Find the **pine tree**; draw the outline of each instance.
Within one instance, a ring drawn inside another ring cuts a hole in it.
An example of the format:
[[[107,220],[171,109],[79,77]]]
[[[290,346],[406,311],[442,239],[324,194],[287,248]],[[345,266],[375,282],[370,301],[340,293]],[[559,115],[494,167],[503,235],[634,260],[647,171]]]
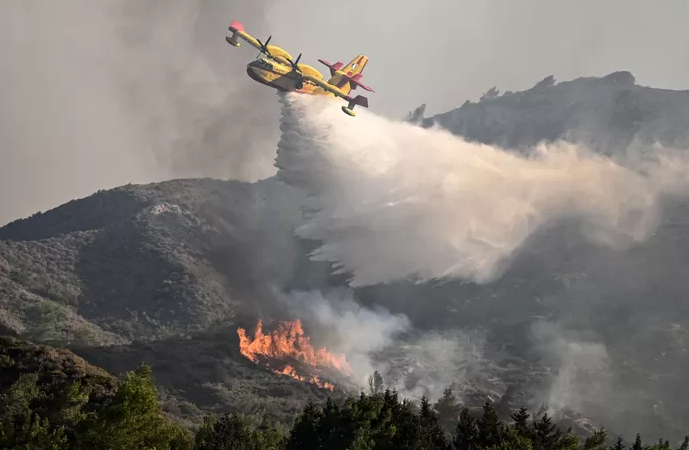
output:
[[[260,449],[260,442],[257,437],[256,432],[251,429],[246,419],[242,416],[225,413],[220,419],[214,419],[205,420],[195,442],[194,450],[256,450]]]
[[[533,440],[534,450],[552,450],[558,448],[561,443],[562,437],[562,433],[552,421],[552,418],[549,417],[547,413],[543,413],[539,419],[534,421],[533,425],[534,435]]]
[[[607,439],[608,435],[606,430],[604,428],[595,431],[589,438],[585,439],[584,446],[584,450],[605,450],[604,445]]]
[[[533,434],[529,422],[530,415],[527,408],[523,407],[511,414],[511,417],[514,421],[513,428],[514,426],[515,431],[519,436],[531,439]]]
[[[501,422],[491,401],[485,401],[483,408],[483,414],[477,421],[477,443],[482,447],[487,448],[501,445],[503,441],[502,435],[504,434],[503,423]]]
[[[685,436],[685,437],[679,449],[680,450],[689,450],[689,436]]]
[[[618,437],[615,444],[609,449],[612,450],[624,450],[626,449],[626,445],[625,447],[622,437]]]
[[[374,371],[374,372],[370,377],[369,375],[368,381],[369,391],[371,395],[377,395],[383,393],[384,389],[385,389],[384,382],[382,377],[378,371]]]
[[[454,437],[453,445],[456,450],[472,450],[477,448],[477,436],[478,432],[475,419],[471,415],[468,409],[465,408],[460,411],[459,421],[456,426],[455,439]]]
[[[422,437],[423,444],[423,448],[431,448],[435,450],[450,450],[450,446],[447,442],[444,431],[438,422],[438,415],[433,409],[428,399],[424,396],[421,401],[421,406],[419,415],[420,417]]]
[[[447,434],[451,435],[454,431],[458,420],[461,408],[451,388],[446,388],[443,393],[443,396],[435,403],[434,408],[438,415],[438,421]]]
[[[631,449],[632,450],[643,450],[643,447],[641,439],[640,434],[637,434],[635,440],[635,442]]]
[[[302,413],[297,418],[289,436],[286,447],[289,450],[319,450],[318,433],[319,423],[322,415],[315,403],[309,400]]]

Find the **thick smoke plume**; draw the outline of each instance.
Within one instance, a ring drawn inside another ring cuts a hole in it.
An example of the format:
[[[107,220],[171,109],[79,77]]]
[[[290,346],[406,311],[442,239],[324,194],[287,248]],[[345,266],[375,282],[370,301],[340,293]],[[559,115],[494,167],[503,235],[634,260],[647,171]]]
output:
[[[256,54],[244,48],[234,49],[224,41],[229,21],[238,16],[250,23],[257,34],[266,34],[265,13],[268,0],[246,2],[210,0],[63,0],[4,0],[0,6],[0,51],[4,58],[0,72],[0,224],[103,189],[131,183],[146,183],[169,178],[205,176],[254,180],[271,175],[279,114],[275,93],[246,77],[245,64]]]
[[[444,389],[453,384],[472,381],[476,382],[486,371],[482,336],[471,335],[458,330],[444,333],[432,332],[421,333],[414,329],[408,317],[402,314],[394,314],[382,307],[362,307],[350,289],[340,288],[326,292],[312,291],[293,291],[283,296],[282,300],[294,308],[298,316],[308,323],[318,324],[316,328],[325,331],[318,341],[326,341],[330,350],[345,355],[354,373],[354,378],[350,380],[359,388],[366,388],[369,376],[375,371],[380,372],[388,386],[394,388],[404,396],[419,399],[424,395],[432,399],[438,399],[442,394]]]
[[[664,192],[680,193],[687,180],[677,174],[686,173],[667,159],[644,160],[643,170],[634,170],[571,144],[542,145],[530,155],[518,155],[499,148],[467,142],[442,130],[421,128],[402,122],[391,121],[362,110],[355,120],[343,114],[337,103],[329,99],[285,96],[277,160],[278,176],[289,184],[306,189],[310,194],[312,212],[296,233],[301,237],[321,241],[322,245],[311,256],[316,260],[332,261],[339,272],[351,273],[351,286],[369,285],[412,277],[423,280],[451,277],[486,283],[499,277],[517,251],[537,229],[562,220],[579,220],[585,234],[595,242],[619,248],[644,240],[655,230],[660,218],[659,200]]]

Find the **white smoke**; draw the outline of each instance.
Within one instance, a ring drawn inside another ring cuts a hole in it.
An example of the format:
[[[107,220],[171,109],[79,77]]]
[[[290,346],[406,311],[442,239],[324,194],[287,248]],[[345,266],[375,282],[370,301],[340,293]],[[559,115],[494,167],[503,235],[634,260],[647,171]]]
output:
[[[478,333],[471,333],[460,330],[441,332],[425,332],[405,340],[393,343],[377,355],[374,367],[382,374],[387,386],[394,389],[404,397],[420,400],[423,395],[433,401],[441,397],[445,389],[451,386],[459,386],[486,387],[486,380],[492,368],[490,362],[486,360],[484,353],[484,337]],[[460,396],[465,392],[459,391]]]
[[[609,407],[607,402],[614,390],[611,361],[604,343],[576,335],[573,331],[564,330],[558,323],[539,321],[532,324],[532,334],[543,355],[554,360],[555,368],[553,382],[543,401],[554,411],[559,411],[566,407],[579,411],[593,411],[597,408]]]
[[[482,369],[483,355],[483,340],[459,331],[445,333],[429,332],[421,334],[414,330],[408,317],[402,314],[394,314],[380,306],[364,307],[356,300],[351,289],[338,288],[327,292],[313,291],[292,291],[283,299],[298,311],[298,316],[308,323],[317,323],[325,336],[318,341],[328,340],[327,348],[332,352],[345,355],[354,373],[352,381],[360,388],[366,389],[369,376],[376,370],[381,374],[387,386],[396,389],[402,396],[419,399],[424,395],[432,399],[437,399],[448,386],[478,376]]]
[[[572,144],[542,145],[532,155],[520,156],[495,147],[467,142],[442,130],[421,128],[402,122],[391,121],[361,109],[355,119],[342,114],[338,102],[324,97],[284,96],[277,164],[279,177],[288,184],[304,188],[309,192],[312,212],[295,232],[301,237],[321,241],[322,245],[312,255],[313,259],[333,262],[338,273],[351,273],[350,285],[361,286],[413,277],[424,280],[448,277],[465,278],[480,283],[492,281],[504,271],[509,260],[537,229],[559,220],[574,219],[582,223],[583,232],[596,242],[618,248],[642,241],[652,234],[660,219],[659,198],[664,192],[685,193],[687,182],[684,170],[668,158],[644,161],[643,171],[635,171]]]
[[[298,309],[300,318],[317,322],[324,329],[328,331],[328,337],[332,342],[331,350],[345,354],[361,385],[365,385],[366,377],[375,370],[372,360],[373,355],[390,345],[400,333],[410,330],[411,324],[406,316],[392,314],[384,308],[365,308],[355,301],[350,290],[334,290],[328,293],[322,293],[318,291],[295,291],[290,293],[287,301]]]

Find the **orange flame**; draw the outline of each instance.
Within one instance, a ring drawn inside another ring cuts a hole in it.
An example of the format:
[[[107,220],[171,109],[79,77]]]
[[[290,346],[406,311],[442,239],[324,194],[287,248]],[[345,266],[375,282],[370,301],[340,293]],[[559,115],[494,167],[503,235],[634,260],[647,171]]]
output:
[[[282,360],[290,358],[317,370],[325,368],[334,368],[351,375],[351,369],[344,355],[338,356],[332,355],[324,348],[316,350],[310,343],[309,338],[304,335],[301,322],[297,320],[292,322],[282,322],[278,324],[278,329],[265,335],[262,330],[262,322],[259,318],[253,340],[248,337],[244,328],[237,329],[240,341],[240,353],[257,364],[260,357]],[[274,372],[288,376],[301,381],[306,381],[306,377],[298,375],[294,368],[289,364],[279,370],[270,369]],[[321,381],[318,376],[313,375],[308,378],[309,382],[326,389],[333,390],[334,386],[330,383]]]

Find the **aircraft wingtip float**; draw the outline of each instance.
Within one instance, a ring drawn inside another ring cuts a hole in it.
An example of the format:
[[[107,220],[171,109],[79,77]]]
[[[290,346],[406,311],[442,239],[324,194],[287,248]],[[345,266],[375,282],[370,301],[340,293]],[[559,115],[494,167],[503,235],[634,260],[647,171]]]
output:
[[[355,116],[354,107],[358,105],[368,108],[368,99],[363,95],[350,96],[351,91],[359,87],[373,93],[373,89],[360,82],[363,70],[369,58],[362,54],[358,55],[345,66],[341,61],[333,64],[321,59],[317,60],[328,67],[330,72],[330,79],[324,80],[321,72],[306,64],[300,63],[301,53],[294,61],[290,54],[281,48],[270,44],[270,35],[265,43],[253,37],[246,32],[242,23],[235,20],[230,23],[229,30],[233,35],[225,37],[227,42],[236,47],[240,46],[239,37],[260,51],[256,59],[247,65],[247,73],[253,80],[283,92],[296,92],[314,95],[326,95],[338,97],[348,101],[348,105],[342,107],[342,111],[351,116]]]

